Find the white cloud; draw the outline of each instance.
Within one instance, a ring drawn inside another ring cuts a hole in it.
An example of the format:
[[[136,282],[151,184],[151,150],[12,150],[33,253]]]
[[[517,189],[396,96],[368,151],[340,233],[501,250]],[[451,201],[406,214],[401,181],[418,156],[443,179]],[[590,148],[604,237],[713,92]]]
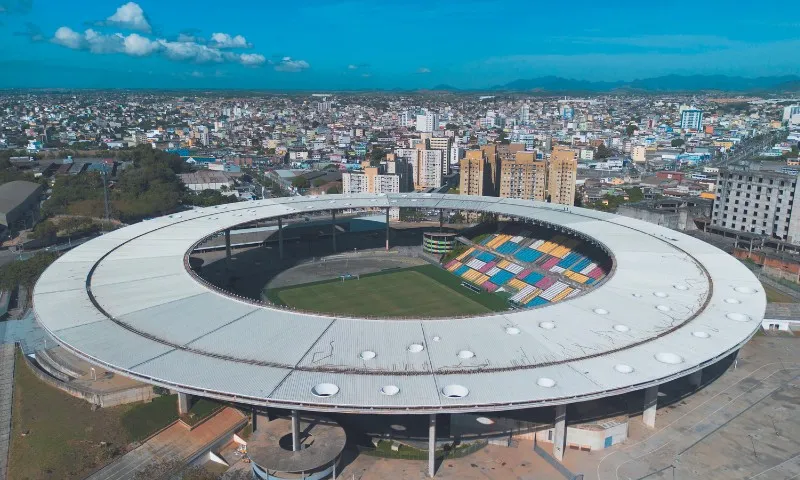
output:
[[[55,43],[73,49],[80,49],[83,45],[83,37],[80,33],[76,32],[69,27],[63,26],[56,31],[52,40]]]
[[[253,66],[257,66],[261,65],[265,63],[266,59],[263,55],[259,54],[253,54],[245,53],[239,55],[239,61],[244,65]]]
[[[112,16],[108,17],[106,23],[111,25],[115,25],[128,29],[141,31],[149,33],[152,29],[141,7],[136,2],[128,2],[118,8]]]
[[[350,64],[347,68],[350,70],[355,70],[359,68],[357,65]]]
[[[237,35],[233,36],[225,33],[213,33],[211,37],[212,46],[216,48],[251,48],[252,44],[248,43],[246,39],[241,35]]]
[[[221,51],[210,47],[192,42],[173,42],[160,39],[157,41],[161,46],[166,56],[172,60],[193,62],[198,63],[219,63],[224,61],[225,59]]]
[[[430,73],[431,71],[430,69],[425,67],[422,67],[417,70],[417,73],[424,74]]]
[[[294,60],[290,57],[283,57],[280,62],[276,63],[274,67],[275,71],[288,72],[299,72],[309,68],[310,66],[307,61],[301,60]]]
[[[133,56],[147,56],[162,47],[158,42],[134,33],[127,36],[124,40],[124,50],[126,54]]]
[[[118,53],[124,50],[124,44],[125,38],[122,34],[105,35],[92,29],[87,29],[84,33],[84,40],[86,47],[93,53],[101,54]]]

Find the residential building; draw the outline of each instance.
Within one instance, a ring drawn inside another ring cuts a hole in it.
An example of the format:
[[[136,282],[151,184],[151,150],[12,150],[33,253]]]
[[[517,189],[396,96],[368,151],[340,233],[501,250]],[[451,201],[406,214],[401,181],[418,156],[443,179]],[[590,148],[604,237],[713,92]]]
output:
[[[422,145],[418,145],[417,153],[413,167],[413,182],[415,190],[421,190],[429,188],[438,188],[442,186],[443,156],[443,152],[439,150],[434,150],[422,148]]]
[[[427,148],[434,150],[440,150],[442,153],[442,175],[445,176],[449,174],[451,148],[453,141],[452,137],[440,136],[442,137],[432,137],[427,140]]]
[[[438,115],[434,113],[428,112],[427,111],[423,114],[418,114],[416,118],[416,132],[432,132],[438,130]]]
[[[396,174],[381,174],[379,167],[367,167],[361,172],[350,172],[342,174],[342,183],[343,193],[347,194],[364,193],[396,193],[400,192],[400,176]]]
[[[499,187],[499,196],[503,198],[509,198],[544,201],[546,197],[546,162],[536,159],[535,152],[520,151],[515,153],[514,159],[502,160]]]
[[[680,123],[680,128],[683,130],[700,131],[702,127],[703,112],[698,109],[690,108],[682,110],[681,114]]]
[[[761,169],[756,163],[748,167],[738,166],[720,169],[717,181],[716,198],[712,213],[712,225],[733,230],[759,234],[786,241],[800,246],[800,208],[795,208],[794,200],[797,193],[797,174],[765,169]]]
[[[478,150],[467,150],[464,158],[460,160],[459,164],[460,186],[460,193],[464,195],[491,196],[497,196],[496,183],[494,180],[495,174],[499,172],[498,163],[494,156],[487,156],[487,151],[493,152],[493,149],[482,149]]]
[[[646,158],[647,148],[642,145],[636,145],[632,147],[631,153],[631,157],[634,163],[646,163]]]
[[[547,186],[549,202],[567,205],[574,205],[574,200],[576,187],[577,171],[577,155],[576,151],[566,147],[556,146],[553,150],[549,161]]]

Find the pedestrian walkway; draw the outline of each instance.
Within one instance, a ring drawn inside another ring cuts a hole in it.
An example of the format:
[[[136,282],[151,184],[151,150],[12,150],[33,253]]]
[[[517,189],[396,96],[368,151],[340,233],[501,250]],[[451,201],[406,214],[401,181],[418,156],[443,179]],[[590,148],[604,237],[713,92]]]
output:
[[[11,412],[13,397],[14,367],[15,357],[15,349],[13,344],[0,344],[0,480],[6,480],[6,474],[10,441],[11,419]]]
[[[220,439],[224,437],[230,437],[232,433],[247,422],[247,417],[234,408],[226,407],[211,418],[191,431],[179,422],[175,423],[153,437],[137,448],[116,460],[88,478],[87,480],[120,480],[133,478],[136,473],[154,462],[188,461],[197,455],[202,453]]]

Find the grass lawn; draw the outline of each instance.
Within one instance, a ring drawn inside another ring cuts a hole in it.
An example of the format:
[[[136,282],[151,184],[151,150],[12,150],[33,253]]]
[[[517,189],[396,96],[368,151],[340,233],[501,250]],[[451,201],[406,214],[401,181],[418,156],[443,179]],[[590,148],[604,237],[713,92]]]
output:
[[[506,300],[500,296],[486,292],[476,293],[460,285],[461,280],[445,270],[432,265],[406,268],[360,276],[360,280],[331,280],[267,291],[270,301],[299,309],[322,312],[354,315],[395,317],[410,316],[436,317],[480,314],[508,309]]]
[[[224,405],[213,400],[202,398],[197,398],[191,405],[188,414],[181,417],[182,421],[188,425],[193,426],[204,420],[222,408]]]
[[[165,395],[154,399],[148,403],[137,404],[132,408],[122,414],[121,419],[122,424],[128,434],[131,441],[140,441],[145,439],[155,432],[163,428],[178,419],[177,402],[177,395]]]
[[[141,418],[139,412],[146,411],[150,414],[157,415],[164,411],[177,409],[175,397],[168,397],[155,405],[139,403],[92,411],[90,404],[85,401],[71,396],[39,380],[32,372],[18,352],[15,371],[12,419],[12,429],[7,478],[17,480],[54,479],[81,479],[100,466],[126,451],[126,446],[134,440],[134,434],[124,422],[124,418]],[[137,434],[146,436],[166,425],[153,421],[146,427],[137,430]],[[161,422],[166,421],[167,415],[160,415]]]
[[[767,303],[795,303],[795,300],[791,297],[766,284],[762,283],[763,288],[767,298]]]

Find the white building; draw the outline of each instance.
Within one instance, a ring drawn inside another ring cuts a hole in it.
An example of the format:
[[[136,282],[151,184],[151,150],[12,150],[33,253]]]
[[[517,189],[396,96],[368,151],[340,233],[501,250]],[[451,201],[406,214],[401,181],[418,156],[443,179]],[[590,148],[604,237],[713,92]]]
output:
[[[680,127],[683,130],[690,130],[699,131],[702,127],[702,123],[703,113],[700,109],[686,109],[681,112]]]
[[[429,188],[438,188],[442,186],[443,156],[441,150],[423,149],[419,149],[413,167],[413,181],[415,190],[421,190]]]
[[[750,169],[734,168],[720,169],[717,181],[716,198],[712,213],[712,224],[717,227],[768,236],[795,244],[800,244],[800,208],[795,208],[797,196],[797,175],[770,170],[760,170],[752,164]]]
[[[438,129],[438,115],[434,113],[428,112],[423,113],[425,114],[417,115],[416,120],[416,130],[419,132],[432,132]]]

